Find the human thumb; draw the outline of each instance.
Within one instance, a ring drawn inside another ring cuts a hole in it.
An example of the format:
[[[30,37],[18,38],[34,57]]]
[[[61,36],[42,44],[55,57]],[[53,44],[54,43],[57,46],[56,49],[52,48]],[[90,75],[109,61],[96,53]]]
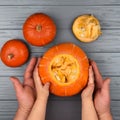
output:
[[[94,89],[94,83],[89,83],[91,84],[87,85],[85,89],[83,90],[81,95],[82,99],[87,97],[88,99],[88,97],[92,98],[93,93]]]
[[[50,84],[48,81],[44,86],[45,89],[49,90]]]
[[[10,79],[13,84],[14,88],[16,92],[17,93],[18,93],[22,92],[23,88],[23,87],[18,78],[14,77],[10,77]]]
[[[86,92],[90,92],[89,93],[93,94],[94,88],[94,83],[90,83],[86,88]]]

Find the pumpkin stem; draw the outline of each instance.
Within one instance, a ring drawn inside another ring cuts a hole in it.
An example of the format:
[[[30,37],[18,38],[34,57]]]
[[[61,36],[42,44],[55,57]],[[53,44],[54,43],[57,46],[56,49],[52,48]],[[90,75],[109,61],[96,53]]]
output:
[[[8,59],[11,59],[15,56],[13,54],[9,54],[8,57]]]
[[[36,29],[38,32],[42,30],[42,26],[41,25],[37,25],[36,28]]]

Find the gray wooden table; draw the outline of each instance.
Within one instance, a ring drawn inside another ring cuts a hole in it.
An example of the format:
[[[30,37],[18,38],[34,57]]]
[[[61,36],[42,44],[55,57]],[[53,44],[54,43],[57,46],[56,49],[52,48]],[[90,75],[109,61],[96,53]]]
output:
[[[44,47],[34,47],[29,45],[31,50],[31,56],[40,56],[50,47],[58,43],[70,41],[76,44],[82,48],[86,52],[88,56],[96,61],[100,69],[103,76],[111,78],[111,110],[115,120],[120,120],[120,0],[0,0],[0,48],[7,40],[15,38],[24,40],[22,32],[22,26],[26,18],[30,15],[37,12],[42,12],[46,13],[51,16],[54,20],[57,26],[57,35],[54,41],[50,44]],[[27,63],[21,67],[16,68],[12,68],[6,67],[0,60],[0,120],[12,120],[14,115],[17,108],[17,103],[14,90],[12,84],[9,79],[9,76],[16,76],[23,80],[23,74],[26,67]],[[81,112],[81,105],[80,94],[72,97],[63,98],[50,95],[47,110],[47,115],[46,120],[80,120]],[[95,15],[100,21],[103,33],[101,37],[96,41],[92,43],[82,43],[77,40],[73,35],[71,30],[71,26],[75,17],[82,14],[85,14],[88,13]]]

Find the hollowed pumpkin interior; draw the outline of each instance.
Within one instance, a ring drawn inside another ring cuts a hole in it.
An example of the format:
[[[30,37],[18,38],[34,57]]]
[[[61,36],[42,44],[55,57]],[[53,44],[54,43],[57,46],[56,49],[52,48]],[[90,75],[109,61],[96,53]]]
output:
[[[97,17],[96,19],[93,15],[82,15],[84,16],[79,16],[75,21],[74,25],[73,26],[73,30],[77,38],[81,40],[82,41],[87,42],[97,39],[100,34],[101,36],[100,24],[98,20],[97,21]]]
[[[66,54],[63,54],[55,56],[51,62],[50,67],[50,71],[52,76],[54,80],[60,83],[65,84],[71,83],[73,82],[78,78],[79,74],[79,64],[77,60],[71,55]]]

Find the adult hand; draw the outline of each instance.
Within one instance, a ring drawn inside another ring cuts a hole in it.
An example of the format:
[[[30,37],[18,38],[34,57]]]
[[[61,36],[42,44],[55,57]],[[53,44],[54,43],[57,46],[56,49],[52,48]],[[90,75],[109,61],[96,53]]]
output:
[[[104,81],[103,79],[98,68],[96,63],[94,61],[90,61],[91,66],[92,65],[95,77],[96,88],[94,96],[94,104],[99,117],[100,119],[104,118],[103,119],[108,117],[111,116],[110,108],[110,79],[108,78],[107,77]],[[111,117],[111,118],[110,120],[113,118]]]
[[[36,100],[32,109],[27,119],[28,120],[45,120],[46,108],[48,98],[49,94],[49,89],[50,83],[46,83],[45,85],[42,84],[38,73],[38,64],[37,64],[34,70],[33,75],[35,85],[36,95]],[[40,60],[39,58],[38,62],[39,64],[39,60]]]
[[[22,117],[26,119],[26,118],[30,111],[34,103],[35,99],[35,91],[34,86],[33,75],[33,71],[36,64],[37,59],[36,58],[32,58],[30,62],[25,71],[24,78],[24,80],[22,84],[19,79],[15,77],[11,77],[10,79],[12,82],[13,83],[16,94],[16,95],[18,102],[18,106],[19,104],[18,110],[16,114],[15,120],[17,120],[17,116],[20,116],[22,112],[25,115],[21,115],[26,117]]]
[[[91,65],[89,68],[89,74],[88,83],[84,90],[83,90],[81,95],[82,101],[82,120],[98,120],[98,117],[94,106],[93,99],[94,85],[94,76],[93,71]]]

